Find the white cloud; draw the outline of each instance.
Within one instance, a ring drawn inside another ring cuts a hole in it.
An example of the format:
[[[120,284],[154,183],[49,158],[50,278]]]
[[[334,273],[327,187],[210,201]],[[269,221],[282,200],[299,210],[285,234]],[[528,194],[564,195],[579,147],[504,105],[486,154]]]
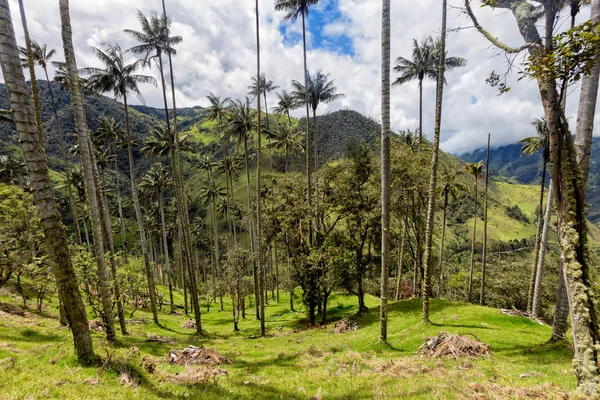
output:
[[[210,92],[223,96],[241,98],[247,94],[250,78],[256,73],[254,1],[222,0],[214,2],[199,2],[195,0],[172,0],[166,3],[173,22],[172,32],[185,38],[174,60],[178,106],[206,105],[205,96]],[[518,81],[515,73],[507,79],[512,90],[499,98],[496,89],[484,84],[492,69],[501,74],[507,67],[507,61],[472,28],[450,33],[448,39],[449,54],[466,58],[467,66],[448,73],[445,91],[441,146],[447,151],[464,152],[484,145],[488,131],[492,134],[492,142],[498,144],[513,143],[523,137],[534,134],[529,122],[543,113],[535,83],[527,80]],[[327,112],[346,106],[378,119],[380,114],[380,62],[381,2],[377,0],[338,0],[342,18],[320,27],[309,25],[313,29],[323,29],[323,34],[333,39],[342,34],[351,39],[354,49],[353,57],[322,49],[313,49],[310,33],[308,61],[310,71],[318,69],[329,72],[345,99],[321,106],[319,112]],[[88,47],[117,42],[125,49],[135,42],[122,31],[126,28],[139,29],[136,13],[138,9],[146,13],[161,8],[161,0],[71,0],[71,17],[79,67],[97,65]],[[272,0],[260,0],[262,71],[283,89],[288,89],[292,80],[302,78],[302,40],[285,41],[279,27],[285,27],[288,34],[301,34],[301,21],[291,24],[283,20],[284,13],[274,11]],[[439,35],[441,8],[439,0],[395,0],[392,5],[392,57],[411,56],[412,39]],[[31,36],[58,50],[57,60],[62,59],[59,12],[57,1],[27,0],[26,5]],[[393,128],[415,130],[418,125],[418,88],[415,81],[393,89],[392,102]],[[475,11],[484,26],[506,43],[517,45],[522,43],[514,19],[510,14],[476,7]],[[433,128],[435,82],[426,82],[424,86],[424,131],[431,138]],[[472,25],[459,10],[462,0],[450,0],[449,29]],[[142,88],[147,105],[162,107],[162,98],[159,89],[147,85]],[[9,0],[19,40],[22,37],[17,1]],[[574,121],[579,91],[575,89],[569,100],[567,112]],[[334,0],[322,0],[318,7],[325,9]],[[590,10],[584,8],[583,13],[586,18]],[[155,69],[145,72],[156,76]],[[273,95],[268,105],[275,105]]]

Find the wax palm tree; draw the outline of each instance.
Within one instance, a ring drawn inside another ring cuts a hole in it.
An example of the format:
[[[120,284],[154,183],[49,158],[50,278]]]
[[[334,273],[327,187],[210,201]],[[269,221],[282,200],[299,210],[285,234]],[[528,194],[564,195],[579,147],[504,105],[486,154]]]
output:
[[[150,156],[157,157],[165,157],[170,155],[174,150],[174,144],[172,141],[173,138],[165,124],[160,124],[153,127],[150,131],[149,135],[144,139],[144,143],[141,150]],[[184,135],[179,138],[179,142],[180,148],[184,151],[188,150],[187,140],[190,135]]]
[[[56,279],[59,295],[63,300],[65,311],[69,320],[76,352],[79,360],[85,364],[93,362],[95,357],[85,309],[70,256],[65,229],[60,220],[60,214],[54,196],[54,188],[49,176],[49,171],[43,147],[34,123],[34,111],[29,98],[24,76],[19,61],[19,56],[8,0],[0,0],[0,51],[3,55],[0,62],[4,80],[14,114],[20,143],[23,149],[25,165],[27,165],[30,181],[35,182],[33,189],[34,200],[43,231],[46,245]],[[61,0],[61,16],[69,12],[62,3],[66,0]]]
[[[294,94],[299,102],[304,101],[305,97],[308,97],[308,101],[313,112],[314,140],[314,169],[316,173],[318,169],[318,132],[316,114],[318,107],[321,103],[328,103],[345,97],[344,93],[337,93],[337,88],[334,84],[334,80],[329,80],[329,74],[325,74],[318,70],[314,74],[307,77],[308,86],[308,90],[305,89],[306,86],[295,80],[291,83],[294,89]]]
[[[413,46],[412,59],[410,60],[403,57],[398,57],[393,71],[401,75],[393,82],[393,86],[404,84],[414,80],[418,80],[419,92],[419,144],[422,144],[423,134],[423,80],[426,78],[433,80],[437,80],[439,68],[440,44],[439,40],[434,41],[430,36],[419,43],[416,39],[413,39]],[[466,60],[460,57],[446,57],[444,65],[444,70],[450,70],[466,65]]]
[[[285,172],[289,172],[288,156],[290,152],[300,152],[303,150],[301,142],[301,137],[302,133],[295,127],[291,125],[281,123],[277,123],[276,128],[269,134],[272,141],[268,146],[284,153],[285,163]]]
[[[276,93],[278,101],[276,106],[272,108],[272,112],[283,115],[287,116],[289,124],[292,125],[292,123],[290,115],[290,111],[298,108],[303,104],[298,102],[296,96],[284,90],[280,93]]]
[[[547,221],[543,220],[543,207],[544,193],[546,184],[547,168],[549,160],[549,152],[548,129],[546,121],[544,117],[533,120],[532,123],[538,135],[525,138],[517,142],[523,145],[521,151],[521,156],[533,156],[542,150],[542,169],[538,209],[537,224],[534,252],[534,257],[528,294],[528,299],[527,312],[531,312],[535,289],[536,273],[538,264],[541,234]]]
[[[226,179],[227,204],[227,208],[226,212],[228,221],[232,226],[233,239],[234,245],[237,245],[236,227],[232,217],[230,207],[234,201],[233,181],[233,177],[241,167],[241,158],[236,154],[230,154],[223,157],[218,163],[217,170],[221,175],[225,175]]]
[[[156,80],[151,76],[135,74],[141,65],[140,60],[128,65],[124,59],[123,53],[119,45],[106,45],[101,48],[92,48],[93,54],[104,64],[104,68],[84,68],[81,72],[90,76],[89,83],[92,88],[99,92],[113,92],[115,98],[123,98],[125,115],[126,137],[128,142],[128,154],[132,195],[138,226],[143,257],[148,285],[150,299],[154,322],[158,324],[158,317],[156,303],[154,279],[149,259],[142,213],[138,196],[134,162],[131,141],[131,135],[127,97],[129,93],[133,93],[143,100],[138,85],[143,83],[156,84]]]
[[[437,294],[438,298],[440,297],[441,291],[443,284],[443,257],[445,238],[447,211],[450,200],[455,200],[460,193],[467,191],[467,186],[460,181],[460,174],[455,170],[447,168],[442,168],[441,179],[439,190],[441,196],[443,200],[443,216],[442,233],[440,246],[439,265],[439,282]]]
[[[248,87],[250,90],[249,95],[256,96],[262,95],[265,103],[265,107],[267,131],[270,129],[269,120],[268,106],[267,101],[267,94],[268,94],[279,88],[272,80],[267,80],[265,74],[261,74],[259,79],[255,76],[252,77],[252,84]]]
[[[307,62],[306,37],[306,17],[309,13],[310,6],[316,5],[320,0],[275,0],[275,11],[285,11],[284,20],[295,22],[300,16],[302,21],[303,45],[303,60],[304,86],[309,87],[308,81],[309,77]],[[308,92],[306,91],[304,101],[306,108],[305,144],[306,154],[307,204],[310,209],[312,201],[310,150],[310,118]],[[312,244],[312,228],[310,228],[311,222],[309,222],[309,244]]]
[[[164,194],[166,190],[173,186],[173,180],[169,177],[167,169],[161,163],[153,163],[147,174],[143,176],[140,182],[140,186],[147,186],[150,193],[153,193],[158,199],[161,224],[161,228],[163,247],[169,292],[169,298],[171,310],[171,314],[175,311],[173,298],[172,279],[169,254],[167,230],[165,215]]]
[[[471,299],[472,289],[472,285],[474,265],[474,255],[476,235],[476,231],[478,215],[477,216],[478,198],[478,179],[479,175],[482,171],[483,165],[483,161],[480,161],[476,163],[467,163],[464,167],[465,172],[473,176],[474,180],[474,186],[475,206],[473,222],[473,229],[472,244],[471,255],[470,268],[468,288],[468,301],[472,300]]]
[[[231,100],[229,97],[222,99],[211,92],[207,97],[210,105],[203,110],[203,114],[206,119],[210,121],[217,121],[221,125],[223,124],[223,120],[226,116],[228,111],[227,109],[229,104]]]
[[[24,63],[24,67],[29,69],[31,90],[33,103],[36,126],[37,130],[42,146],[44,146],[43,128],[42,124],[40,103],[39,98],[39,91],[37,85],[37,80],[35,70],[35,60],[34,51],[32,46],[32,42],[30,38],[23,0],[18,1],[26,46],[21,53],[25,55]]]
[[[53,79],[54,82],[59,85],[59,88],[64,91],[70,91],[69,73],[66,66],[66,62],[55,61],[51,62],[55,69],[55,73]],[[89,95],[96,94],[89,86],[88,79],[81,76],[79,76],[79,80],[80,90],[84,95]]]

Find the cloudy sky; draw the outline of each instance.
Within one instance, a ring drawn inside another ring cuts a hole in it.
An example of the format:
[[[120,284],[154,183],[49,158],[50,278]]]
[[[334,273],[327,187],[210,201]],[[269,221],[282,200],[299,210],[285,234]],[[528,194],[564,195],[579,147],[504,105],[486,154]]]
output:
[[[488,131],[495,146],[511,143],[534,134],[530,121],[543,115],[536,84],[528,80],[518,81],[518,68],[507,79],[512,91],[501,96],[485,82],[492,71],[503,75],[507,70],[509,62],[476,31],[468,28],[471,24],[460,8],[463,0],[449,0],[449,29],[455,29],[448,36],[448,55],[467,58],[467,65],[449,73],[445,90],[442,132],[442,149],[459,154],[485,145]],[[247,88],[256,68],[254,0],[167,0],[168,11],[173,20],[172,33],[184,37],[174,61],[178,106],[206,105],[205,96],[210,92],[223,96],[241,98],[248,92]],[[319,114],[347,107],[378,119],[380,114],[380,58],[381,0],[321,0],[308,16],[308,64],[310,72],[319,69],[328,74],[345,98],[320,107]],[[122,29],[139,29],[136,10],[147,13],[161,8],[161,0],[71,0],[71,18],[79,67],[99,65],[89,51],[90,46],[119,43],[123,49],[136,44]],[[282,89],[289,89],[291,81],[302,77],[302,55],[301,24],[284,22],[283,13],[274,11],[272,0],[260,0],[262,71]],[[412,39],[440,35],[441,0],[392,0],[392,58],[411,56]],[[58,0],[24,0],[32,38],[58,50],[56,60],[63,60]],[[392,90],[392,123],[395,130],[416,129],[418,125],[418,89],[416,81]],[[512,14],[473,7],[482,25],[507,44],[518,46],[522,41]],[[435,95],[435,82],[426,82],[424,86],[424,133],[432,137]],[[157,88],[145,85],[142,89],[147,106],[162,107],[162,97]],[[579,91],[575,86],[571,91],[567,113],[574,125]],[[17,0],[10,0],[18,40],[23,42]],[[584,9],[581,19],[587,18],[590,9]],[[270,106],[275,104],[274,96],[269,98]]]

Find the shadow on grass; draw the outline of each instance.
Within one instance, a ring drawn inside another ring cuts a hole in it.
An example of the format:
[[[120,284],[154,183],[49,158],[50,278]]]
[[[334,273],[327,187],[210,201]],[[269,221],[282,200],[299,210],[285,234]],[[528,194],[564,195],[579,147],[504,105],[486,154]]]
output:
[[[25,342],[34,343],[55,342],[60,340],[62,338],[60,336],[52,334],[44,334],[32,329],[27,328],[21,331],[20,331],[18,335],[14,335],[0,334],[0,340],[4,340],[10,342]]]

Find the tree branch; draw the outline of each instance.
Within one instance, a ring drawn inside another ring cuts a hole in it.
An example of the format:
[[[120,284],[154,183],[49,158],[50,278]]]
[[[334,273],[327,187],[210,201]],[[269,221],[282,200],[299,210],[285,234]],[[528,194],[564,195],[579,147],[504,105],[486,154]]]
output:
[[[538,44],[534,43],[527,43],[519,47],[511,47],[503,43],[497,38],[487,31],[480,25],[471,8],[470,4],[471,0],[465,0],[464,2],[466,11],[473,23],[475,28],[489,41],[494,45],[507,53],[514,54],[519,53],[524,50],[539,46]],[[497,4],[496,7],[500,7]],[[505,6],[500,8],[506,8]]]

